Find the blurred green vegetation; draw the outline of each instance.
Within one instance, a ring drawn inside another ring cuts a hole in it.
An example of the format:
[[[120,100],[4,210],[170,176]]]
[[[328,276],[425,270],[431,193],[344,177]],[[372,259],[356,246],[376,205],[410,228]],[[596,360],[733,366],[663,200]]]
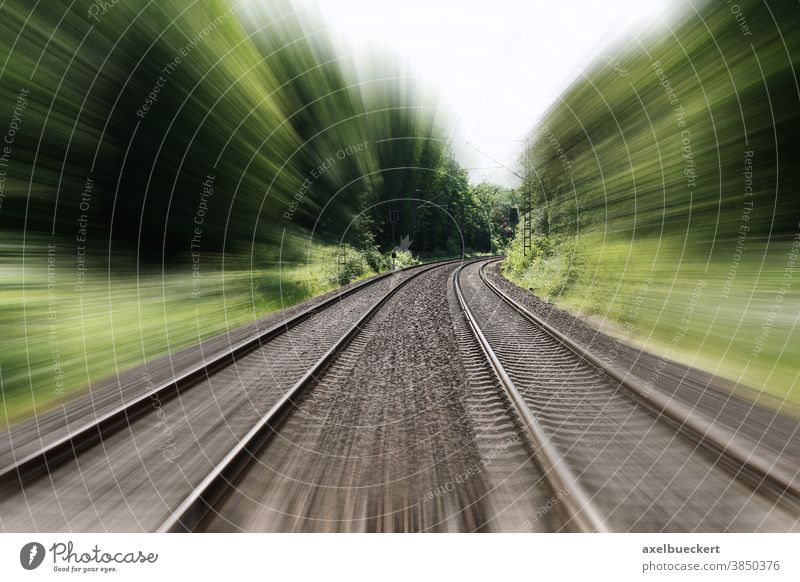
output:
[[[437,116],[437,103],[390,54],[346,55],[324,33],[324,23],[310,8],[302,12],[290,1],[240,2],[233,0],[92,3],[53,0],[39,3],[5,2],[0,9],[0,134],[13,129],[12,144],[1,154],[0,255],[0,369],[4,410],[0,422],[47,409],[102,377],[230,329],[263,314],[391,266],[391,252],[406,235],[414,240],[412,248],[399,253],[398,266],[414,264],[418,255],[458,255],[462,249],[489,251],[491,229],[462,168],[455,162]]]
[[[800,203],[797,193],[800,180],[800,95],[796,75],[800,43],[800,15],[795,4],[744,1],[736,5],[746,17],[750,35],[741,28],[728,3],[707,2],[686,7],[684,11],[613,45],[579,76],[537,125],[524,156],[532,168],[527,186],[533,193],[533,250],[523,257],[520,233],[511,246],[504,269],[509,278],[575,312],[590,316],[610,331],[662,354],[740,382],[742,393],[779,405],[784,398],[799,404],[800,341],[795,330],[800,307],[800,286],[796,280]]]
[[[22,419],[75,397],[76,390],[90,388],[93,382],[114,375],[131,367],[228,331],[270,312],[284,308],[352,281],[374,274],[363,259],[363,254],[350,247],[317,245],[313,250],[314,262],[302,264],[265,263],[251,268],[220,269],[206,266],[199,277],[190,272],[166,272],[150,267],[101,273],[88,277],[82,290],[64,282],[72,278],[74,271],[71,255],[50,255],[52,263],[48,267],[47,256],[36,256],[40,251],[27,254],[25,263],[0,261],[0,314],[5,334],[1,337],[3,397],[0,407],[0,425]]]
[[[201,217],[203,253],[258,254],[280,246],[283,230],[311,233],[319,240],[357,244],[370,227],[369,206],[413,192],[418,181],[447,173],[453,164],[436,124],[433,99],[426,98],[386,56],[379,77],[363,79],[353,74],[347,57],[337,54],[310,12],[300,16],[289,2],[252,3],[215,0],[189,5],[175,1],[147,4],[117,3],[93,20],[84,9],[56,0],[35,8],[20,4],[4,4],[0,32],[6,66],[0,87],[0,101],[9,115],[20,89],[30,93],[9,167],[0,225],[8,234],[49,233],[55,238],[74,242],[78,219],[85,214],[92,254],[136,253],[138,261],[182,265]],[[204,216],[198,217],[205,182],[214,183]],[[94,182],[87,210],[80,205],[89,178]],[[282,248],[284,260],[296,259],[303,249]]]

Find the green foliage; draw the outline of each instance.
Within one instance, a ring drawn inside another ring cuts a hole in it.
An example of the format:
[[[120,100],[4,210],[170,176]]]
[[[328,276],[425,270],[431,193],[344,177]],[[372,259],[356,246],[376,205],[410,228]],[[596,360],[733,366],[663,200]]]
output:
[[[745,200],[745,152],[753,151],[753,209],[748,224],[752,238],[793,234],[797,229],[800,201],[794,194],[800,181],[800,169],[795,162],[800,154],[800,121],[795,73],[800,46],[800,12],[786,3],[778,3],[771,12],[764,4],[753,0],[737,3],[755,34],[751,40],[742,36],[728,4],[708,2],[669,23],[658,24],[605,50],[580,76],[534,130],[527,158],[534,169],[529,185],[534,192],[536,204],[548,211],[551,232],[567,235],[601,228],[619,238],[660,236],[663,232],[684,232],[693,244],[702,244],[709,256],[718,248],[717,242],[737,239]],[[608,64],[609,58],[624,68],[624,75]],[[783,40],[775,37],[778,22]]]
[[[610,333],[756,389],[758,398],[768,396],[800,402],[800,391],[795,384],[800,345],[793,330],[800,297],[794,276],[800,213],[800,199],[796,194],[800,176],[800,98],[795,79],[800,49],[800,13],[788,3],[765,4],[749,0],[737,3],[754,34],[744,38],[728,4],[707,2],[612,46],[580,75],[532,132],[528,160],[535,169],[529,184],[534,193],[534,248],[528,256],[522,256],[520,233],[510,247],[504,270],[509,278],[564,307],[592,318]]]
[[[394,261],[395,265],[395,268],[399,269],[417,265],[420,264],[420,260],[413,255],[410,251],[396,251],[396,257]],[[384,264],[389,268],[392,266],[392,260],[391,253],[387,253],[384,257]]]
[[[349,246],[345,245],[339,249],[337,260],[337,284],[343,285],[364,277],[371,272],[371,268],[367,253],[359,251]]]
[[[0,7],[0,58],[5,64],[0,83],[0,121],[5,127],[14,116],[16,132],[11,152],[3,162],[0,225],[3,249],[0,357],[6,413],[12,418],[53,405],[98,379],[343,284],[390,268],[387,254],[395,244],[386,220],[389,206],[401,206],[396,238],[410,233],[417,250],[460,252],[458,229],[463,224],[468,244],[479,248],[488,226],[476,217],[466,173],[455,161],[427,99],[392,60],[358,61],[337,51],[311,7],[301,12],[289,1],[242,3],[231,0],[135,2],[117,2],[93,18],[84,5],[66,0],[50,0],[35,5],[8,1]],[[55,347],[48,345],[48,284],[54,289],[60,331]],[[462,220],[453,222],[442,209],[465,208]],[[401,252],[398,266],[416,264],[411,252]],[[53,381],[60,375],[64,394],[55,392]],[[47,272],[50,251],[57,267]]]
[[[467,172],[454,160],[444,140],[429,142],[423,159],[428,159],[432,156],[439,160],[433,170],[422,170],[413,175],[416,179],[402,187],[396,199],[376,207],[374,211],[373,221],[380,231],[377,239],[383,249],[396,247],[401,237],[408,236],[413,242],[413,251],[427,255],[443,253],[448,256],[457,256],[462,253],[487,252],[510,239],[511,231],[508,222],[510,203],[509,191],[501,187],[487,184],[469,185]],[[388,219],[391,210],[397,211],[398,222],[392,226]]]
[[[110,280],[102,270],[91,265],[81,292],[71,283],[74,275],[73,258],[68,255],[53,255],[53,268],[48,270],[47,261],[29,259],[24,266],[13,259],[13,248],[4,246],[6,257],[0,263],[0,320],[4,332],[0,340],[0,359],[3,388],[0,404],[0,426],[46,410],[70,399],[96,382],[126,369],[226,332],[270,312],[287,307],[337,287],[337,247],[316,245],[308,249],[311,260],[299,263],[258,263],[249,268],[243,265],[231,265],[222,270],[208,259],[201,263],[198,273],[171,273],[166,277],[158,269],[146,268],[115,273]],[[14,281],[25,280],[25,310],[19,309],[20,289]],[[362,260],[357,277],[372,274]]]
[[[5,3],[0,21],[0,45],[7,64],[0,85],[3,120],[8,118],[21,90],[29,91],[8,169],[0,226],[11,239],[45,233],[67,250],[75,245],[76,221],[84,214],[88,223],[87,249],[90,256],[120,258],[136,255],[138,261],[187,268],[187,252],[198,227],[202,229],[201,253],[246,256],[279,247],[284,229],[295,236],[313,230],[315,240],[333,243],[340,240],[356,246],[370,223],[353,219],[367,207],[398,196],[400,184],[415,185],[418,173],[436,172],[448,164],[446,148],[429,146],[442,136],[424,99],[393,62],[382,60],[376,70],[355,75],[352,60],[341,56],[321,30],[311,8],[299,15],[290,2],[249,3],[215,0],[190,5],[170,0],[146,5],[120,1],[97,18],[88,17],[85,7],[63,0],[52,0],[34,10],[24,3]],[[80,206],[88,177],[93,183],[89,205]],[[204,185],[212,176],[213,192],[203,201]]]
[[[583,240],[574,237],[554,238],[535,233],[532,237],[532,247],[523,255],[521,238],[515,239],[507,250],[507,257],[503,266],[505,274],[527,288],[536,290],[543,297],[553,299],[565,295],[577,282],[582,273],[581,269],[584,259],[585,245]]]

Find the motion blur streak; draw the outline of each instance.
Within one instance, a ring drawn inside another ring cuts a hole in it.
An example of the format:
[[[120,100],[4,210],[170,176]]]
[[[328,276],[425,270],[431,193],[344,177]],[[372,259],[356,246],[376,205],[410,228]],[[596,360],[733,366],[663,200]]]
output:
[[[384,201],[444,192],[437,204],[455,204],[466,193],[466,175],[452,159],[436,118],[436,99],[422,91],[390,55],[374,53],[351,55],[333,49],[320,18],[308,9],[299,14],[290,2],[99,2],[84,6],[57,0],[44,3],[5,2],[0,20],[2,79],[0,86],[0,127],[4,140],[0,170],[0,225],[2,241],[0,304],[4,423],[61,400],[67,393],[101,377],[243,323],[258,314],[284,306],[386,267],[382,253],[393,245]],[[451,214],[435,208],[422,209],[412,225],[398,223],[397,236],[411,234],[418,250],[460,247]],[[487,225],[475,225],[473,239],[486,248]]]
[[[521,235],[515,242],[504,272],[518,283],[573,310],[593,316],[618,338],[645,345],[654,352],[729,378],[737,391],[780,407],[798,405],[797,372],[800,350],[796,328],[800,296],[796,268],[800,244],[799,153],[800,127],[797,59],[800,52],[800,15],[794,2],[680,2],[662,19],[605,49],[550,109],[531,134],[526,153],[534,209],[532,251],[523,256]],[[660,369],[655,369],[649,382],[658,384]]]

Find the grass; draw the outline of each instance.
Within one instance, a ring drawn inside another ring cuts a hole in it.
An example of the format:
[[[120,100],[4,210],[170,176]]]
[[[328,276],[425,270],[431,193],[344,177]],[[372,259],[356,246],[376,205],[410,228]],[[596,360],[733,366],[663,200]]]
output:
[[[794,406],[800,405],[800,389],[797,384],[800,349],[797,327],[798,294],[784,276],[797,249],[790,240],[763,242],[750,241],[739,262],[734,263],[735,243],[721,244],[712,261],[684,244],[680,237],[629,241],[608,239],[597,233],[588,233],[560,241],[537,237],[533,257],[522,257],[518,241],[510,250],[503,269],[509,279],[573,313],[587,317],[609,334],[645,348],[652,352],[740,383],[742,395],[773,406],[787,402]]]
[[[83,291],[76,290],[76,265],[74,255],[53,255],[49,273],[47,252],[26,255],[25,263],[11,258],[0,263],[0,315],[4,334],[0,340],[0,378],[3,398],[0,404],[0,425],[7,425],[50,409],[90,388],[93,382],[252,321],[256,318],[333,289],[339,285],[336,247],[315,248],[314,262],[308,264],[268,265],[256,269],[202,270],[198,288],[190,270],[162,273],[114,270],[110,275],[99,267],[89,267]],[[374,273],[367,267],[353,269],[355,280]]]

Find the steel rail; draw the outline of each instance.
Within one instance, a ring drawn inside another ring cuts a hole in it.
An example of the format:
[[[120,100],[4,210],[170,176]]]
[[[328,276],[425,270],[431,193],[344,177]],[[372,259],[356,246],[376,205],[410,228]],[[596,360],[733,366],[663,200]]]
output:
[[[252,352],[313,316],[334,305],[342,299],[373,285],[398,272],[416,268],[426,270],[424,264],[385,273],[358,283],[348,289],[273,326],[267,330],[240,341],[207,360],[186,370],[130,401],[118,406],[71,431],[67,435],[56,440],[0,469],[0,492],[8,493],[45,474],[58,466],[75,458],[84,451],[96,445],[109,436],[118,432],[135,420],[153,411],[152,403],[156,398],[163,403],[205,379],[211,374],[233,364],[238,359]],[[428,263],[433,266],[460,261],[453,259]]]
[[[484,271],[485,267],[493,261],[487,261],[480,269],[479,273],[482,280],[493,292],[527,320],[547,333],[590,365],[601,371],[627,390],[640,402],[659,416],[663,415],[677,424],[690,436],[714,451],[720,456],[737,466],[750,472],[761,482],[767,482],[778,488],[783,493],[788,493],[800,500],[800,484],[796,474],[792,474],[776,466],[768,460],[756,455],[755,451],[735,442],[736,437],[734,433],[714,424],[709,424],[688,406],[669,398],[656,390],[648,388],[636,378],[605,363],[598,357],[582,347],[505,293],[487,278]]]
[[[578,482],[574,474],[549,439],[482,332],[463,294],[459,279],[461,273],[466,265],[462,265],[453,275],[455,291],[465,318],[486,357],[488,362],[513,404],[523,423],[540,461],[544,468],[546,476],[554,490],[567,492],[562,500],[570,515],[570,519],[584,532],[610,532],[602,516]]]
[[[413,274],[393,288],[374,305],[294,384],[206,476],[159,527],[156,531],[160,533],[193,531],[216,503],[232,485],[239,476],[243,474],[258,452],[277,431],[279,425],[294,404],[294,400],[313,383],[322,370],[347,346],[363,327],[383,306],[398,291],[412,280],[426,272],[453,262],[463,262],[459,259],[454,261],[446,261],[434,264]]]

